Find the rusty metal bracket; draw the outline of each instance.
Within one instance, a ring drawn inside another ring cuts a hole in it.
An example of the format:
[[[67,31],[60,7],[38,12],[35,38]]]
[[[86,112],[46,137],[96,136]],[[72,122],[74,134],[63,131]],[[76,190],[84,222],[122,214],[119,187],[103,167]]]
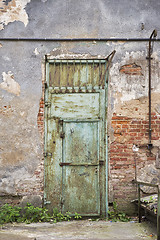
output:
[[[62,126],[63,125],[63,121],[64,120],[60,119],[58,120],[60,125]]]
[[[100,160],[99,163],[99,165],[104,165],[104,161],[102,160]]]
[[[63,167],[61,166],[66,166],[71,165],[71,163],[63,162],[59,163],[60,166]]]
[[[45,152],[44,155],[44,157],[49,157],[47,156],[52,157],[52,153],[49,152]]]
[[[45,102],[45,107],[51,107],[51,102]]]
[[[107,64],[106,69],[102,77],[102,81],[105,80],[105,77],[108,70],[110,66],[110,64],[116,52],[116,51],[115,49],[112,53],[107,56],[106,60],[108,61]]]

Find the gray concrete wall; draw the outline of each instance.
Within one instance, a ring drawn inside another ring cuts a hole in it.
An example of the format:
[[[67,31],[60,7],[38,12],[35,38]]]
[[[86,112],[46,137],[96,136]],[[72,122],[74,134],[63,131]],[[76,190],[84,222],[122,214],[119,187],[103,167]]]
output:
[[[159,1],[153,0],[144,0],[140,1],[136,0],[132,1],[124,0],[115,0],[111,1],[107,0],[87,0],[89,1],[81,0],[82,1],[74,0],[55,1],[49,0],[23,0],[21,1],[13,0],[11,1],[3,1],[2,5],[1,24],[1,29],[4,29],[1,33],[3,37],[51,37],[55,38],[74,37],[129,37],[148,37],[153,28],[157,28],[159,31],[159,11],[160,5]]]
[[[110,70],[109,101],[109,140],[111,144],[115,140],[111,133],[112,129],[110,124],[113,112],[119,115],[130,116],[140,118],[143,112],[146,117],[147,112],[142,104],[135,116],[134,106],[129,110],[130,106],[136,104],[137,99],[147,96],[148,90],[147,84],[148,80],[147,64],[146,57],[148,53],[148,42],[142,42],[58,42],[41,42],[29,41],[31,42],[6,41],[0,40],[0,53],[1,57],[0,64],[0,153],[0,196],[22,196],[30,194],[36,195],[38,194],[43,195],[43,139],[38,130],[37,121],[40,100],[42,96],[42,80],[44,80],[44,55],[49,54],[57,57],[61,55],[64,58],[69,55],[80,54],[86,54],[91,56],[104,57],[116,49],[116,53]],[[131,1],[125,0],[115,0],[111,1],[107,0],[62,0],[20,0],[4,0],[0,5],[0,38],[92,38],[149,38],[152,31],[156,28],[159,35],[160,25],[159,18],[160,6],[160,2],[156,0]],[[159,76],[159,59],[160,51],[159,42],[155,42],[154,46],[153,59],[154,63],[153,72],[153,87],[154,107],[159,109],[160,99],[158,95],[160,91]],[[130,79],[125,75],[120,75],[119,70],[124,64],[136,63],[142,67],[142,75],[138,76],[131,76]],[[114,191],[111,191],[111,197],[114,197]],[[111,190],[113,190],[113,185],[111,181]],[[160,145],[157,139],[156,146]],[[125,103],[128,107],[124,108]]]

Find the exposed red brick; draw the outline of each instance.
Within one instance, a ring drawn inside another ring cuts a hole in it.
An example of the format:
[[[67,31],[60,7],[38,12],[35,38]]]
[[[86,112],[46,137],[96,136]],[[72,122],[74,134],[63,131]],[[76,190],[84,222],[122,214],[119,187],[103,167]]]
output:
[[[143,122],[139,120],[136,121],[134,120],[130,122],[132,123],[130,124],[141,124]]]
[[[132,75],[142,75],[142,70],[141,66],[136,65],[138,64],[133,63],[132,64],[124,65],[120,68],[120,72],[125,74]]]

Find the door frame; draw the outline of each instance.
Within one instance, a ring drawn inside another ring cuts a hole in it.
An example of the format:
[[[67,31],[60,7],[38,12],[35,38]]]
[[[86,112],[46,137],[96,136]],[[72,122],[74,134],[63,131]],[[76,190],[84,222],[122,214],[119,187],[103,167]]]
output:
[[[104,155],[105,167],[104,172],[105,176],[103,176],[105,182],[102,184],[106,185],[99,191],[103,192],[103,198],[100,202],[100,208],[101,210],[100,215],[103,216],[107,216],[108,214],[108,143],[107,124],[107,118],[108,98],[108,79],[109,71],[107,68],[106,74],[104,80],[104,93],[104,100],[103,104],[104,108],[104,147],[105,151]],[[45,63],[45,81],[44,85],[45,87],[45,91],[44,95],[45,101],[44,121],[44,205],[50,204],[50,203],[46,198],[46,188],[45,186],[46,182],[45,173],[45,166],[47,154],[46,152],[47,140],[47,136],[48,128],[47,124],[48,118],[47,120],[48,110],[49,105],[50,107],[49,96],[49,91],[51,87],[50,85],[49,87],[49,64],[56,60],[55,58],[51,59],[49,56],[48,60],[46,56]],[[104,59],[89,59],[90,61],[99,60],[105,60],[106,62],[106,67],[107,65],[107,60],[103,58]],[[62,59],[67,61],[69,60],[67,59]],[[74,60],[76,59],[70,59],[70,61]],[[77,58],[77,60],[78,60],[82,58]],[[87,59],[81,59],[83,60],[89,60]],[[58,60],[61,61],[61,59]],[[99,90],[95,91],[98,92],[98,91]],[[101,174],[100,172],[99,175]]]

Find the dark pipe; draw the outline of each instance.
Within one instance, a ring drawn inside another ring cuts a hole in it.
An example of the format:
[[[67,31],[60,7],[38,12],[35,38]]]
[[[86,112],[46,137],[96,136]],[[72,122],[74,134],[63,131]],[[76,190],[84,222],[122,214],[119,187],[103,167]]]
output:
[[[152,50],[153,50],[151,46],[152,37],[156,38],[155,37],[157,36],[157,32],[158,31],[154,30],[151,35],[149,41],[149,48],[148,57],[148,61],[149,77],[149,88],[148,92],[149,102],[149,141],[148,148],[151,152],[152,146],[153,148],[152,144],[151,139],[152,141],[152,136],[151,121],[151,58]]]
[[[160,39],[141,38],[58,38],[60,39],[56,38],[0,38],[0,41],[49,41],[54,42],[58,41],[62,42],[64,41],[68,42],[81,41],[91,41],[104,42],[108,41],[113,42],[119,41],[134,42],[141,42],[146,41],[144,42],[153,41],[160,41]]]

